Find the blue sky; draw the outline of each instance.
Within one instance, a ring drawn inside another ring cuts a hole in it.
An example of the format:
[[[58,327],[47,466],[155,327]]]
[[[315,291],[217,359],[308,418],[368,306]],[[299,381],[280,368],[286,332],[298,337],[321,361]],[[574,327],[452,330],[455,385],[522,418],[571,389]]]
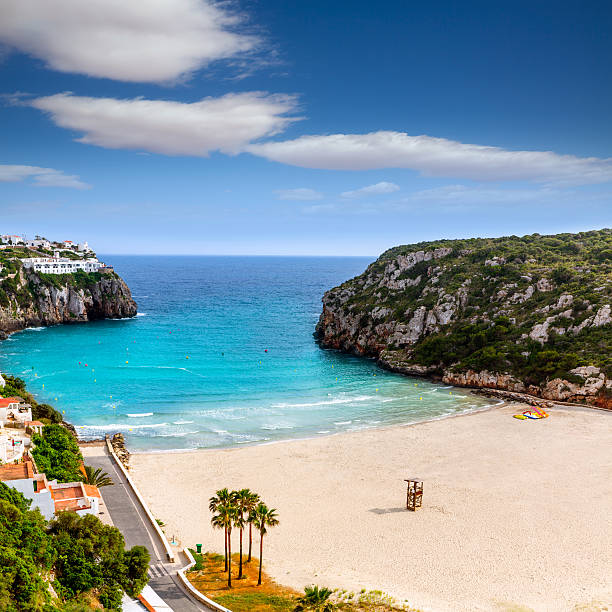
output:
[[[0,8],[1,149],[0,162],[0,232],[89,241],[98,251],[109,253],[162,253],[375,255],[394,245],[436,238],[578,231],[612,225],[612,41],[612,6],[606,2],[359,2],[255,0],[216,4],[203,0],[160,0],[146,9],[120,0],[5,0]]]

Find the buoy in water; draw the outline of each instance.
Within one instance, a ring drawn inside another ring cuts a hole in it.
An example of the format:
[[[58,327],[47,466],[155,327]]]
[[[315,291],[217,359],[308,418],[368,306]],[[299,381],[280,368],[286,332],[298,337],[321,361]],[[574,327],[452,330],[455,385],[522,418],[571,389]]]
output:
[[[422,400],[422,397],[419,397],[419,400]]]
[[[264,352],[267,353],[268,351],[268,349],[265,349]]]
[[[186,356],[186,359],[189,359],[189,356]]]
[[[125,363],[128,364],[129,362],[128,363],[127,359]]]

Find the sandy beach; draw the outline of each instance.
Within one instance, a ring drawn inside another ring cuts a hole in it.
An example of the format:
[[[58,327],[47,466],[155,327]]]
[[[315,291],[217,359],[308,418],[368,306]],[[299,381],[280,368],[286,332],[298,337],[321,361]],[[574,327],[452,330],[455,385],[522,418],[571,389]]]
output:
[[[588,409],[557,407],[549,410],[550,418],[537,421],[519,421],[511,415],[526,406],[505,405],[490,411],[432,422],[235,449],[132,455],[131,470],[155,516],[166,522],[166,533],[180,539],[183,545],[203,544],[205,549],[223,552],[223,536],[211,528],[207,500],[218,488],[252,488],[277,510],[281,521],[265,540],[264,561],[269,572],[280,582],[300,589],[312,583],[351,590],[380,589],[425,610],[454,611],[501,610],[549,612],[612,609],[612,413]],[[420,476],[424,481],[423,508],[414,513],[405,511],[405,477]]]

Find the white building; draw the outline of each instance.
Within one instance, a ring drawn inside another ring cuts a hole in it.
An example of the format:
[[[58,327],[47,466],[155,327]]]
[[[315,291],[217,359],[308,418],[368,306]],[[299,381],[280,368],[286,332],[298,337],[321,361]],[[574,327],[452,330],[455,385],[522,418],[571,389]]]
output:
[[[4,378],[3,377],[1,373],[0,374],[0,387],[4,387],[6,383]]]
[[[54,517],[55,509],[55,503],[44,474],[34,474],[32,463],[27,461],[16,465],[6,465],[0,466],[0,481],[23,494],[28,499],[32,501],[30,509],[38,508],[45,519],[49,520]]]
[[[32,421],[32,416],[31,405],[24,403],[21,398],[11,397],[7,398],[0,398],[0,425],[4,425],[8,423],[16,424],[17,423],[25,425],[26,421]]]
[[[8,465],[0,466],[0,480],[8,486],[17,490],[32,501],[31,509],[38,508],[46,519],[50,520],[56,514],[63,511],[73,511],[82,516],[89,514],[99,515],[101,495],[97,487],[80,482],[60,483],[56,481],[47,481],[45,474],[35,474],[30,460],[16,465]]]
[[[52,258],[26,258],[21,260],[23,267],[39,272],[50,274],[65,274],[74,273],[80,270],[87,272],[97,272],[106,265],[98,261],[97,258],[91,258],[80,260],[74,260],[57,256]]]
[[[35,239],[26,241],[26,244],[29,248],[51,250],[51,242],[43,238],[37,238]]]
[[[14,235],[1,235],[0,237],[0,241],[4,244],[11,244],[16,245],[21,244],[25,244],[25,240],[22,236]]]

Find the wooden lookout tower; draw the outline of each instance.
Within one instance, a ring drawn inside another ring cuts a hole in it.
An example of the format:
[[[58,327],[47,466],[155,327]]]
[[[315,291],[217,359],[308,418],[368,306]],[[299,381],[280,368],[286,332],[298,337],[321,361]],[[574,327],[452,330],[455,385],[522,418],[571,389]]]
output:
[[[405,480],[407,483],[407,491],[406,508],[414,512],[417,508],[422,506],[423,487],[423,480],[419,478],[413,477]]]

